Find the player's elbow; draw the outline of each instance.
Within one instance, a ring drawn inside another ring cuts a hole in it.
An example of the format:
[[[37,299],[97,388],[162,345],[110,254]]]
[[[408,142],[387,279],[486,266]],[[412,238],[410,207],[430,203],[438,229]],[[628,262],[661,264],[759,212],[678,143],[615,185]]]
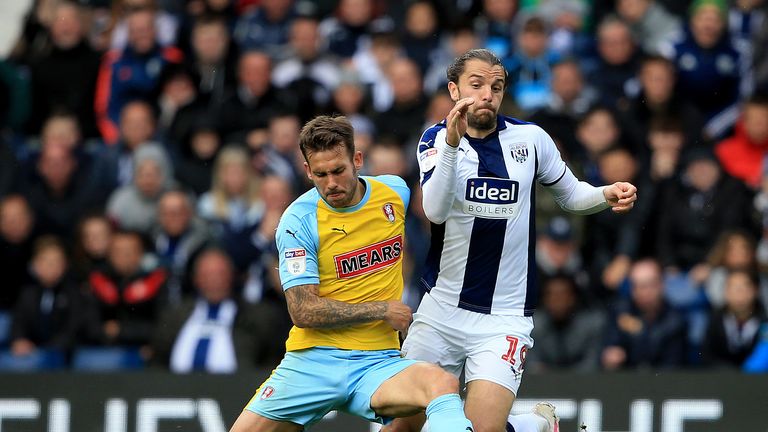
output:
[[[291,318],[291,322],[293,322],[293,325],[299,328],[309,328],[313,327],[312,322],[304,315],[293,315],[292,313]]]
[[[563,211],[573,214],[580,214],[583,210],[577,207],[573,200],[571,196],[565,195],[555,196],[554,200]]]
[[[560,199],[561,200],[556,199],[555,201],[562,210],[569,213],[574,214],[579,214],[578,210],[571,207],[566,200]]]
[[[295,327],[303,329],[304,328],[309,328],[310,326],[305,322],[292,319],[292,322]]]
[[[294,326],[298,328],[307,328],[312,327],[308,321],[302,319],[298,319],[291,316],[291,319]]]
[[[289,315],[294,326],[298,328],[307,328],[312,327],[310,320],[308,318],[308,314],[304,312],[301,308],[293,308],[289,306]]]

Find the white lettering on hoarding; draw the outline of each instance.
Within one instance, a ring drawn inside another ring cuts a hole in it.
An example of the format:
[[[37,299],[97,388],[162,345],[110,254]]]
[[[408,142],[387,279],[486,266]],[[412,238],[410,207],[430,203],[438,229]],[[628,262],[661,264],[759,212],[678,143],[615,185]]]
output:
[[[713,421],[719,419],[722,415],[723,409],[721,400],[708,399],[710,400],[667,400],[663,402],[662,409],[662,415],[661,432],[683,432],[685,420],[702,421]]]
[[[47,432],[69,432],[70,428],[70,416],[71,410],[69,401],[62,399],[54,399],[49,403],[48,422],[49,427]]]
[[[123,399],[109,399],[105,405],[105,432],[127,432],[127,413],[128,409],[127,404]]]
[[[5,420],[32,420],[38,418],[40,414],[40,404],[37,400],[29,398],[22,398],[20,399],[4,399],[0,400],[0,430],[2,430],[2,422]]]
[[[196,411],[195,403],[192,399],[166,398],[160,398],[156,399],[142,399],[137,402],[136,418],[137,432],[157,432],[158,428],[158,424],[160,420],[175,419],[191,419],[195,417]]]

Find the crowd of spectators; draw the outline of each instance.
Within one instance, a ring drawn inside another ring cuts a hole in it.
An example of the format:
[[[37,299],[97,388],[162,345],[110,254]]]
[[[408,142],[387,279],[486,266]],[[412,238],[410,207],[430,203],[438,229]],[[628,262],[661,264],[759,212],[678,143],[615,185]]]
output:
[[[431,226],[421,211],[415,150],[422,129],[443,119],[453,104],[446,90],[445,66],[469,48],[486,47],[502,58],[510,77],[503,113],[539,124],[553,137],[572,170],[594,185],[626,180],[638,185],[639,202],[628,216],[606,212],[584,217],[564,214],[544,190],[537,194],[537,262],[542,295],[528,366],[532,370],[597,370],[724,367],[768,371],[768,329],[768,2],[759,0],[179,0],[38,0],[0,5],[0,15],[18,14],[17,25],[0,26],[0,369],[73,367],[95,369],[157,366],[176,372],[225,372],[276,365],[290,324],[276,270],[275,227],[287,204],[310,187],[297,144],[301,125],[316,114],[344,114],[355,127],[355,143],[367,159],[362,175],[396,174],[406,178],[413,191],[407,229],[405,301],[415,308],[422,294],[418,281]]]

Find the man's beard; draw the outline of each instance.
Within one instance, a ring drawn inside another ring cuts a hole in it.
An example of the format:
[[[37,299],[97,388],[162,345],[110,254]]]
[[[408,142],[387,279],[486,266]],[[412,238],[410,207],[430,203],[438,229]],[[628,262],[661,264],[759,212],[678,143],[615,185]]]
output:
[[[484,114],[480,116],[476,116],[468,112],[467,115],[467,122],[468,126],[474,129],[486,131],[495,129],[496,124],[496,116],[494,115]]]
[[[497,111],[493,110],[494,109],[487,107],[483,107],[490,110],[494,114],[488,115],[476,116],[468,110],[467,113],[467,122],[468,126],[474,129],[485,131],[491,131],[495,129],[496,125],[496,117]],[[463,97],[459,91],[459,98]]]

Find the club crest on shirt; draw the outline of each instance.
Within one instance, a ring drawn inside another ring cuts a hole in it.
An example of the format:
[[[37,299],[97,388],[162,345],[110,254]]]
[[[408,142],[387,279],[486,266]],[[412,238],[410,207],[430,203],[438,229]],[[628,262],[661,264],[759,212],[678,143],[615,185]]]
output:
[[[519,143],[515,143],[511,144],[511,152],[513,157],[516,162],[522,163],[526,161],[529,153],[527,145],[524,141]]]
[[[384,214],[387,219],[390,223],[394,223],[395,221],[395,213],[394,208],[392,204],[388,202],[388,203],[384,204],[382,208]]]
[[[260,399],[264,400],[269,398],[270,397],[274,394],[275,390],[272,386],[269,386],[265,387],[260,397]]]
[[[299,275],[303,274],[306,270],[306,253],[305,249],[301,248],[297,248],[293,249],[289,249],[285,250],[284,255],[284,260],[286,268],[288,272],[293,275]]]

